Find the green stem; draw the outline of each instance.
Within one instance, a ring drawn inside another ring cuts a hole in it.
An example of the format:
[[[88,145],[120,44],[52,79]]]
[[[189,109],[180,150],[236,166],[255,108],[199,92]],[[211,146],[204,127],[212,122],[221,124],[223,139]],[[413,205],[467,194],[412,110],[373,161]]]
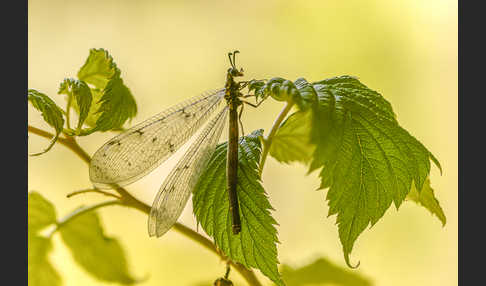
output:
[[[109,201],[90,207],[92,211],[94,206],[97,208],[108,205],[115,204],[123,205],[137,209],[147,214],[150,214],[151,207],[145,204],[134,197],[127,191],[123,188],[119,187],[115,189],[121,197],[120,200]],[[179,223],[175,223],[172,228],[174,230],[193,240],[214,253],[224,260],[228,260],[215,246],[211,241],[193,230]],[[86,163],[89,165],[91,158],[76,142],[73,137],[66,136],[66,138],[59,138],[58,142],[71,150],[82,159]],[[252,271],[240,264],[230,261],[230,263],[242,276],[251,286],[263,286]],[[35,134],[48,139],[52,138],[53,135],[43,130],[28,125],[28,132]]]
[[[286,104],[276,119],[267,137],[263,139],[263,149],[261,159],[259,165],[259,175],[261,178],[262,174],[264,165],[270,149],[271,143],[272,145],[273,138],[276,132],[292,107],[293,107],[294,103],[293,101],[287,101]]]
[[[73,196],[85,193],[89,193],[91,192],[98,193],[102,194],[106,196],[110,196],[119,199],[121,199],[122,198],[114,194],[107,192],[96,189],[84,189],[86,190],[75,191],[67,195],[67,198],[69,198]]]
[[[56,226],[48,235],[48,237],[52,236],[52,234],[53,234],[63,226],[68,223],[75,218],[81,215],[99,208],[112,205],[120,205],[123,203],[119,200],[110,200],[112,201],[107,201],[93,205],[86,207],[82,207],[77,209],[63,218],[57,222]]]
[[[68,95],[66,110],[66,125],[68,129],[72,129],[70,127],[70,113],[72,98],[72,93]]]
[[[57,139],[57,143],[58,142],[71,150],[77,155],[84,161],[89,164],[89,163],[91,159],[89,155],[79,146],[73,137],[67,136],[64,138],[60,137]],[[35,134],[48,139],[52,138],[53,134],[35,127],[29,125],[28,128],[28,132]]]

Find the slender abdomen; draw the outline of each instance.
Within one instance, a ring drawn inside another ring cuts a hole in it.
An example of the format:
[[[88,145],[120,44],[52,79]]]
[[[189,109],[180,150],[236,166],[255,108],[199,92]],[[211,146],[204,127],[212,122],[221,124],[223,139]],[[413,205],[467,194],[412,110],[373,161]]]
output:
[[[239,207],[237,193],[237,180],[238,158],[238,121],[237,104],[233,102],[230,104],[229,115],[229,129],[227,161],[227,185],[230,207],[230,211],[232,218],[232,228],[233,234],[238,234],[241,230],[241,225],[239,213]]]

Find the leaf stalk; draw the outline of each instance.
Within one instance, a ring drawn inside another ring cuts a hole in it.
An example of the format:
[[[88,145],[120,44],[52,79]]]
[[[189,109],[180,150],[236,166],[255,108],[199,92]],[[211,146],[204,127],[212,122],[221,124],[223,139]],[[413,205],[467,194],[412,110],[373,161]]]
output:
[[[262,138],[263,145],[263,149],[261,159],[259,165],[259,176],[261,177],[263,170],[264,165],[267,157],[274,137],[276,133],[282,122],[290,111],[294,104],[293,100],[288,100],[285,105],[274,122],[272,127],[269,133],[266,137]]]

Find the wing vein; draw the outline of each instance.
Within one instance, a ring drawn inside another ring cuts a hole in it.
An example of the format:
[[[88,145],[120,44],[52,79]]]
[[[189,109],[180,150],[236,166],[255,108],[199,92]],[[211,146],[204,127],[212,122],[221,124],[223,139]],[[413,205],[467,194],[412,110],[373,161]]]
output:
[[[167,177],[158,192],[152,206],[148,221],[148,231],[150,236],[155,236],[160,237],[169,230],[172,225],[176,222],[183,210],[195,185],[210,159],[215,149],[221,135],[227,115],[228,107],[225,107],[206,127],[177,164]]]
[[[224,96],[224,88],[207,94],[200,95],[167,109],[152,117],[136,125],[108,141],[94,154],[90,163],[90,179],[97,188],[113,188],[113,186],[124,186],[134,182],[152,171],[175,152],[192,136],[217,108]]]

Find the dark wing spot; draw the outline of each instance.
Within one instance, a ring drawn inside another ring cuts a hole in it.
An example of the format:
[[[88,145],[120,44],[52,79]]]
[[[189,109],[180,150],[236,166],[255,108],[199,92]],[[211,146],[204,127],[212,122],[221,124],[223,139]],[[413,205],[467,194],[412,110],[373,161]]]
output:
[[[108,147],[109,146],[113,145],[118,142],[119,143],[118,141],[112,141],[108,143]]]
[[[157,139],[157,137],[153,137],[155,138],[152,138],[152,142],[155,142]]]
[[[172,144],[169,140],[168,144],[170,152],[172,153],[176,150],[174,148],[174,144]]]
[[[138,133],[140,136],[144,134],[144,132],[140,130],[137,130],[133,133]]]

